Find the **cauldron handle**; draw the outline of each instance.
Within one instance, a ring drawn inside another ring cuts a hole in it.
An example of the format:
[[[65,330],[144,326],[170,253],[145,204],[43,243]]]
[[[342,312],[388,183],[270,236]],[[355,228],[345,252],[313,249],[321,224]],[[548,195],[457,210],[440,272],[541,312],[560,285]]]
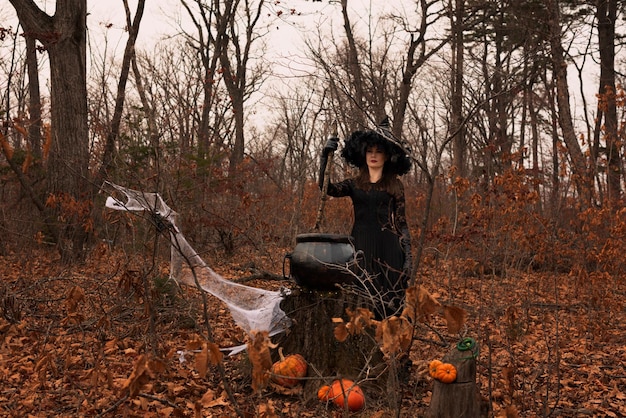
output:
[[[288,258],[290,261],[290,271],[291,269],[291,261],[292,255],[291,253],[287,253],[284,257],[283,262],[283,278],[287,280],[289,279],[289,277],[285,275],[285,262]],[[291,275],[291,272],[290,273]]]
[[[358,270],[359,271],[355,272],[358,276],[361,276],[365,271],[366,266],[365,265],[365,259],[364,252],[361,250],[355,250],[353,261],[355,266],[356,265]]]

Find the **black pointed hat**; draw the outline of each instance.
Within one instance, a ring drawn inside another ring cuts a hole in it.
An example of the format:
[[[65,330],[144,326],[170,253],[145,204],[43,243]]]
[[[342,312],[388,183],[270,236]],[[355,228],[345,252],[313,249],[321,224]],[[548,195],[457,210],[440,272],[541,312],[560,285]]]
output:
[[[412,163],[410,156],[410,151],[404,143],[393,136],[389,128],[389,119],[387,115],[375,130],[359,131],[354,131],[346,141],[342,151],[341,156],[351,165],[359,168],[366,165],[366,149],[374,145],[381,146],[389,158],[385,165],[385,170],[397,175],[404,175],[410,170]]]

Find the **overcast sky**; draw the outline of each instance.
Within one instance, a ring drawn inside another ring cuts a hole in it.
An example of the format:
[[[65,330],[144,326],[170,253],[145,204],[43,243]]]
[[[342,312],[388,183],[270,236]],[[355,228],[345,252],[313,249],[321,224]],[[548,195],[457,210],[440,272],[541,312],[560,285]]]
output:
[[[297,76],[308,70],[305,43],[306,38],[317,38],[318,32],[343,34],[343,18],[341,14],[341,3],[335,0],[316,2],[309,0],[267,0],[262,19],[257,28],[267,27],[268,32],[261,39],[266,45],[266,51],[262,56],[271,63],[272,75],[261,88],[262,93],[256,96],[270,107],[272,93],[278,88],[293,88],[296,82],[285,82],[284,76]],[[107,56],[122,56],[127,36],[122,0],[88,1],[89,14],[88,20],[91,54],[98,56],[103,55],[104,43],[100,40],[106,38]],[[190,28],[190,33],[194,32],[189,23],[186,10],[181,6],[180,0],[147,0],[137,42],[138,49],[143,49],[150,53],[151,47],[165,36],[180,32],[180,26]],[[368,30],[370,26],[374,27],[378,17],[384,13],[392,13],[404,16],[415,16],[415,0],[395,0],[391,1],[369,0],[349,0],[348,7],[351,21],[357,32]],[[409,35],[403,32],[397,43],[399,47],[404,46]],[[136,0],[130,0],[133,15],[136,7]],[[190,7],[195,10],[193,0],[189,0]],[[260,110],[259,106],[254,106],[255,110]]]
[[[340,3],[336,0],[324,0],[320,2],[314,2],[310,0],[268,0],[266,12],[263,16],[263,24],[272,24],[268,27],[269,33],[262,38],[267,42],[268,49],[264,57],[273,61],[272,70],[275,74],[285,75],[300,68],[306,68],[304,38],[317,36],[318,31],[341,33],[342,20]],[[98,57],[104,54],[105,44],[107,56],[121,59],[126,41],[125,20],[122,0],[87,0],[89,14],[88,21],[90,49],[88,53]],[[166,35],[174,34],[187,22],[186,13],[178,0],[147,0],[137,42],[137,47],[148,51]],[[415,0],[348,0],[350,20],[357,31],[376,26],[376,17],[390,12],[405,17],[406,21],[417,23]],[[1,1],[0,6],[0,18],[17,29],[17,20],[12,6],[6,1]],[[35,2],[45,11],[50,14],[54,13],[56,0],[39,0]],[[572,68],[569,73],[573,96],[577,94],[575,72]],[[400,32],[400,36],[397,41],[398,46],[405,45],[408,34]],[[137,0],[129,0],[133,16],[137,5]],[[587,83],[586,88],[596,89],[593,83]],[[280,19],[276,17],[279,11],[283,11]]]
[[[268,56],[279,59],[300,59],[304,51],[304,38],[316,35],[318,29],[328,32],[340,29],[342,24],[341,6],[338,0],[327,0],[315,2],[310,0],[268,0],[259,27],[269,25],[269,34],[264,38],[268,45]],[[137,42],[139,48],[148,47],[166,35],[176,33],[181,26],[188,27],[186,12],[181,5],[180,0],[147,0]],[[110,0],[104,1],[88,0],[89,15],[88,22],[91,38],[96,39],[106,35],[113,45],[118,38],[118,47],[123,51],[126,34],[122,0]],[[382,14],[391,12],[405,16],[415,16],[415,0],[395,0],[391,1],[369,0],[350,0],[348,6],[350,17],[355,28],[364,30]],[[130,0],[133,13],[137,1]],[[282,12],[281,18],[276,17]]]

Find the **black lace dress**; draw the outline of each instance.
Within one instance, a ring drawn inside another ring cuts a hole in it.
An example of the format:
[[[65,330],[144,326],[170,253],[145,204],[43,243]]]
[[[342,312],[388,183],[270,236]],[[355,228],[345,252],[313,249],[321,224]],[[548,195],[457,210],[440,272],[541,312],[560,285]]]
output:
[[[354,239],[356,249],[362,251],[364,256],[364,268],[367,273],[366,288],[372,295],[376,317],[384,317],[399,313],[404,296],[408,277],[403,274],[406,258],[405,251],[410,252],[410,237],[405,212],[405,201],[403,183],[396,177],[393,189],[397,191],[392,193],[382,190],[374,183],[367,189],[357,187],[355,178],[351,178],[337,183],[329,183],[327,195],[335,197],[349,196],[352,200],[354,212],[354,222],[351,234]]]

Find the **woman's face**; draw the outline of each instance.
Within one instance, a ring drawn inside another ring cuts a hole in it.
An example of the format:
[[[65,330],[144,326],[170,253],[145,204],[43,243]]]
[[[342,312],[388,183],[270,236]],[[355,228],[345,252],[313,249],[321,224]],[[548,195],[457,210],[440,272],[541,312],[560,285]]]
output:
[[[366,148],[366,162],[368,167],[373,168],[382,168],[387,160],[387,156],[382,148],[376,145]]]

